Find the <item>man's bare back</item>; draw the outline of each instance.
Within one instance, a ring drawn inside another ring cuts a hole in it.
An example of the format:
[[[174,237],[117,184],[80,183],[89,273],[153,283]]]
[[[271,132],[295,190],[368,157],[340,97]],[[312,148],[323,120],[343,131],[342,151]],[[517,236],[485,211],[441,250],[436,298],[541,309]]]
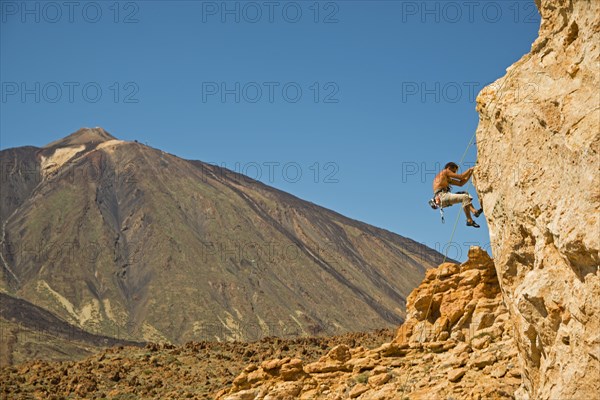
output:
[[[461,174],[457,174],[458,167],[448,167],[439,172],[436,176],[433,181],[433,189],[434,193],[439,190],[449,188],[450,185],[463,186],[470,178],[473,172],[473,168],[468,169],[468,170]]]

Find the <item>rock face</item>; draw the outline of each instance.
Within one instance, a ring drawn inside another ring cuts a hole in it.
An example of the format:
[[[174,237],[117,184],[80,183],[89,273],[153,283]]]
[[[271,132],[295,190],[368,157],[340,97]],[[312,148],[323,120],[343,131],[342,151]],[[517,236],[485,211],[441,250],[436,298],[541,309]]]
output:
[[[596,398],[600,392],[600,223],[600,178],[599,169],[600,133],[599,88],[600,1],[536,0],[542,19],[539,36],[529,53],[507,70],[507,75],[483,90],[478,97],[479,124],[477,135],[479,167],[475,174],[476,186],[487,217],[496,266],[505,300],[516,329],[516,339],[524,369],[522,397],[534,399],[581,399]]]
[[[446,263],[428,272],[423,282],[408,297],[406,323],[400,327],[393,341],[371,350],[360,347],[351,348],[346,345],[338,345],[316,361],[308,363],[301,359],[288,357],[268,360],[259,365],[249,365],[233,382],[233,386],[222,390],[216,398],[228,400],[253,399],[404,399],[418,400],[443,399],[493,399],[512,398],[521,381],[521,372],[517,364],[517,351],[507,310],[504,306],[493,263],[487,254],[477,246],[469,250],[469,260],[461,265]]]

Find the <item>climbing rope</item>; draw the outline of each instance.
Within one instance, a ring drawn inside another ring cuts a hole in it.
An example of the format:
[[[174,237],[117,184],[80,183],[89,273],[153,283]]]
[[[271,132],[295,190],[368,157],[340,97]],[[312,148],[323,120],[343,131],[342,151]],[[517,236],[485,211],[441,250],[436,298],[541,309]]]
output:
[[[476,138],[476,129],[469,141],[467,146],[460,160],[459,165],[462,165],[465,158],[471,145],[473,144],[473,140]],[[433,298],[436,293],[437,285],[435,285],[429,303],[425,317],[422,321],[426,321],[429,315],[433,301]],[[513,74],[515,70],[512,70],[505,78],[502,86],[497,90],[498,97],[503,90],[506,83]],[[448,244],[452,242],[456,229],[459,217],[460,217],[460,211],[457,215],[451,235]],[[411,371],[410,368],[407,377],[402,387],[401,398],[404,398],[404,394],[406,389],[406,385],[411,375]],[[493,115],[493,111],[498,103],[493,103],[493,107],[489,110],[489,115]],[[444,258],[442,264],[446,262],[447,257],[448,245],[445,251]],[[441,271],[438,270],[437,274],[436,279],[438,279]],[[422,334],[419,339],[419,342],[421,342],[423,338]],[[423,328],[422,333],[426,330]],[[472,183],[471,179],[470,181],[471,185]]]
[[[430,313],[434,295],[436,294],[437,286],[434,286],[434,289],[430,299],[425,317],[423,321],[424,324]],[[450,238],[447,244],[452,243],[453,238],[455,234],[457,226],[460,216],[461,212],[458,212],[454,223]],[[476,131],[472,136],[460,160],[459,165],[462,165],[463,162],[469,149],[472,144],[476,134]],[[407,385],[406,385],[411,375],[409,370],[407,377],[402,387],[402,392],[400,398],[403,399],[404,393]],[[448,250],[449,246],[446,246],[444,253],[444,257],[442,263],[443,264],[447,261]],[[423,338],[423,334],[426,330],[424,325],[421,331],[421,335],[419,338],[419,342],[422,342]],[[440,271],[439,270],[436,279],[439,278]]]
[[[462,165],[465,158],[471,145],[472,145],[476,135],[476,131],[475,131],[470,140],[459,162],[459,165]],[[452,242],[456,229],[458,221],[460,216],[460,212],[459,212],[456,217],[454,225],[448,244]],[[444,258],[442,264],[446,261],[447,257],[448,250],[448,246],[447,246],[444,253]],[[428,316],[429,310],[428,308],[427,316]],[[471,182],[472,183],[470,178],[469,182]],[[430,305],[431,307],[431,303],[430,301]]]

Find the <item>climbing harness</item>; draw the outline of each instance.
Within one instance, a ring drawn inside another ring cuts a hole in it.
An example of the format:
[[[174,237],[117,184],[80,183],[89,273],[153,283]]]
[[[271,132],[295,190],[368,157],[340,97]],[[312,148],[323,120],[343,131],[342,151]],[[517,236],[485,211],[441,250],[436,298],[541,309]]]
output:
[[[450,188],[446,188],[448,189],[440,189],[435,192],[433,198],[429,200],[429,204],[433,210],[438,209],[439,209],[442,223],[445,223],[444,212],[443,210],[444,206],[441,199],[441,194],[446,192],[450,192]]]

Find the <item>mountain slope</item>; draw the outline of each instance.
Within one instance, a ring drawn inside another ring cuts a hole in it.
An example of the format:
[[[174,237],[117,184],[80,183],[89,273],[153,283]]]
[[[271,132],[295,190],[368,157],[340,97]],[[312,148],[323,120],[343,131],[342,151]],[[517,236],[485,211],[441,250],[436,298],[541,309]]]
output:
[[[196,161],[188,161],[138,143],[118,140],[100,128],[85,129],[41,148],[30,147],[1,151],[0,156],[7,182],[2,191],[2,289],[46,309],[73,324],[94,333],[137,340],[166,340],[180,343],[190,340],[253,340],[267,335],[290,336],[363,330],[396,325],[403,320],[406,295],[420,282],[426,270],[442,260],[440,254],[411,240],[343,216],[224,169]]]
[[[94,335],[67,323],[47,311],[24,300],[15,298],[0,292],[0,367],[19,363],[32,359],[40,359],[58,361],[77,359],[99,351],[104,347],[121,345],[132,346],[140,346],[144,344],[120,340],[110,337]]]

